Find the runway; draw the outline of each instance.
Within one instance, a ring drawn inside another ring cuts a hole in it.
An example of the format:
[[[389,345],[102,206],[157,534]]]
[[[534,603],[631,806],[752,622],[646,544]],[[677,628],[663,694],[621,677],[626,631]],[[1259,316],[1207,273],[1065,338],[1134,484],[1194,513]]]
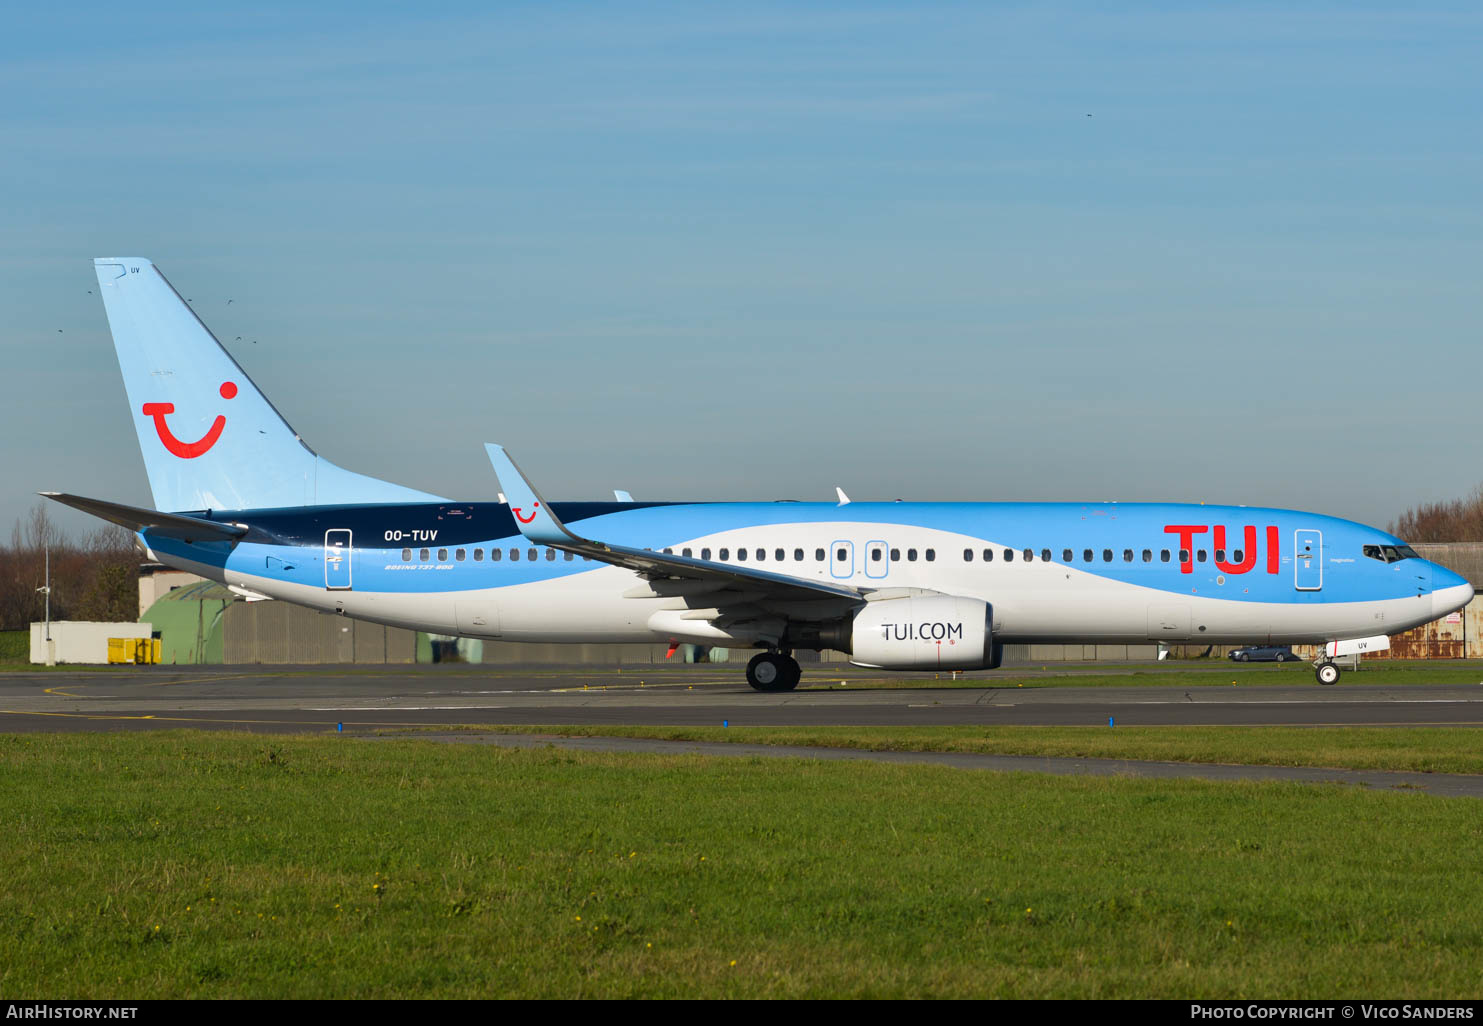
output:
[[[1348,683],[1364,675],[1351,675],[1338,687],[1318,687],[1305,672],[1231,667],[1224,672],[1238,684],[1217,686],[1066,687],[1067,671],[1014,670],[990,686],[961,686],[845,667],[808,670],[798,691],[780,694],[757,694],[742,682],[737,668],[723,665],[624,669],[503,669],[465,666],[325,667],[149,667],[0,674],[0,732],[203,728],[277,733],[479,724],[797,725],[1105,725],[1111,717],[1118,725],[1483,725],[1483,684],[1395,685]],[[1118,667],[1102,666],[1090,672],[1117,673]],[[1057,687],[1036,683],[1055,676]]]

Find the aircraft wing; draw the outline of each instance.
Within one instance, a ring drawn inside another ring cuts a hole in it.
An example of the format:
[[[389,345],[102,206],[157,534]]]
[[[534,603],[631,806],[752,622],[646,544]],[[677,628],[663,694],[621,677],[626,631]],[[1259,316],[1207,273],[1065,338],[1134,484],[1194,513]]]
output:
[[[500,445],[486,444],[486,449],[522,535],[533,543],[575,553],[602,562],[627,568],[651,578],[675,578],[710,582],[746,593],[749,600],[763,598],[795,603],[827,599],[856,603],[864,601],[867,593],[858,588],[838,582],[813,581],[753,568],[674,555],[645,549],[613,545],[579,536],[563,524]]]
[[[235,540],[247,534],[248,526],[228,522],[207,520],[185,515],[166,513],[58,492],[41,492],[42,496],[137,532],[145,531],[190,542],[205,541]]]

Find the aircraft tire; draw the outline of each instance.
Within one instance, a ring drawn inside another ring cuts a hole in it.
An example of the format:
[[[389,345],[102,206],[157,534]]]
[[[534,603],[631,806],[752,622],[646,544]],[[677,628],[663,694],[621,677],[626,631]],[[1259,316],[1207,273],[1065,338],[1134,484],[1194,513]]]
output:
[[[784,660],[785,676],[780,681],[776,690],[783,691],[790,691],[796,688],[801,678],[801,666],[796,660],[790,657],[780,657]]]
[[[762,652],[753,657],[749,662],[746,669],[746,678],[749,685],[755,690],[762,692],[786,690],[785,683],[788,679],[787,663],[792,661],[776,653]]]
[[[1319,684],[1324,685],[1335,685],[1340,677],[1340,670],[1336,665],[1330,662],[1325,662],[1318,665],[1314,671]]]

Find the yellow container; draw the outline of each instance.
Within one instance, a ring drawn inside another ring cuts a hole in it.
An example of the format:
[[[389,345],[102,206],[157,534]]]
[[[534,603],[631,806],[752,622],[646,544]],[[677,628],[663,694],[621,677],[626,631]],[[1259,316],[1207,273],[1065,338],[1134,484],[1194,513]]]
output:
[[[159,664],[161,656],[161,640],[157,638],[108,638],[108,663],[113,664]]]

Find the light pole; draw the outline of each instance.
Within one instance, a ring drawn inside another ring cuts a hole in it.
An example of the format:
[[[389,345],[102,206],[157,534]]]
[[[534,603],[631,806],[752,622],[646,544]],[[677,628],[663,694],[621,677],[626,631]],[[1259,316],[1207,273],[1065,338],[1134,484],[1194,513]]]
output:
[[[55,665],[54,648],[50,633],[50,622],[49,607],[51,590],[49,576],[49,545],[44,547],[45,569],[44,586],[36,590],[44,594],[45,602],[45,637],[46,659],[45,665],[50,666]]]

